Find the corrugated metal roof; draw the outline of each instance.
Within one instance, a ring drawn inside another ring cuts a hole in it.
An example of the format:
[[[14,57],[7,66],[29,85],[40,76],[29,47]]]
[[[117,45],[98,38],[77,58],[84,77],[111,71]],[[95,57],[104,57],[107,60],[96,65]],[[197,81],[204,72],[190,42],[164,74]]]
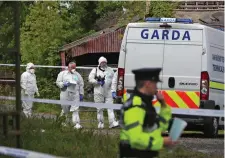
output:
[[[86,42],[90,40],[92,40],[100,36],[104,36],[104,35],[115,31],[121,28],[124,28],[125,26],[120,27],[116,26],[115,27],[107,28],[103,30],[99,31],[88,36],[82,38],[71,43],[64,45],[62,49],[59,51],[66,51],[76,46]]]
[[[122,40],[123,35],[125,28],[126,27],[120,27],[122,28],[113,29],[109,31],[106,33],[104,33],[99,36],[100,35],[93,37],[85,38],[71,44],[69,48],[67,46],[68,53],[71,54],[72,57],[74,57],[90,53],[117,53],[120,51],[120,47]]]

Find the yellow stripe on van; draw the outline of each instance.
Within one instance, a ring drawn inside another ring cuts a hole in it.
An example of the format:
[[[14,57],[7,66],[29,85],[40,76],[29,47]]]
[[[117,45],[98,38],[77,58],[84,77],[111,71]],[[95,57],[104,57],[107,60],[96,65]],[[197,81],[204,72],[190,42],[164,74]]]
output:
[[[190,91],[186,91],[186,93],[194,103],[198,106],[201,104],[199,104],[200,102],[200,97],[194,92]]]
[[[224,83],[217,82],[213,81],[210,81],[210,88],[214,89],[223,90],[224,92]]]
[[[177,96],[179,95],[174,91],[167,91],[167,93],[179,107],[180,108],[189,108],[186,103],[182,100],[183,99],[179,97],[181,96]]]
[[[166,104],[172,107],[177,108],[187,108],[198,109],[200,104],[200,96],[199,98],[200,92],[196,91],[175,91],[167,90],[165,91],[161,91],[165,99]],[[153,100],[152,102],[154,106],[160,106],[160,102],[159,104],[158,100]]]

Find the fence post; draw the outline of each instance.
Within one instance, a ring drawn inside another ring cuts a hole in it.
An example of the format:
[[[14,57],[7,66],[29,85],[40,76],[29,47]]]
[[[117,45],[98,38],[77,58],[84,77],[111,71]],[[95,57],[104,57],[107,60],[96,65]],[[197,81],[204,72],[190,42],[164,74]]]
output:
[[[7,138],[8,132],[8,114],[4,114],[6,115],[3,114],[3,120],[2,119],[3,127],[3,134],[5,137],[6,138]]]
[[[15,26],[15,46],[16,50],[15,52],[16,70],[16,113],[17,111],[16,118],[16,132],[18,132],[20,133],[20,121],[21,103],[21,97],[20,80],[20,3],[21,2],[18,1],[14,2],[15,6],[14,4],[15,10],[14,14]],[[18,134],[16,136],[16,146],[17,148],[21,148],[20,134]]]

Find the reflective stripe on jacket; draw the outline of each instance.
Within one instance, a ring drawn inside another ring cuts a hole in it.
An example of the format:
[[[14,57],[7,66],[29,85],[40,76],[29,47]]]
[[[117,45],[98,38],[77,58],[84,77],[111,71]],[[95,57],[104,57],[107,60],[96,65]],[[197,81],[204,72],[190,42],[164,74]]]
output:
[[[155,111],[152,112],[154,116],[156,116],[157,120],[152,127],[146,128],[144,125],[146,121],[146,117],[147,113],[149,116],[149,110],[145,107],[149,106],[153,106],[151,105],[147,105],[143,102],[141,97],[134,95],[125,102],[121,110],[121,117],[122,129],[120,135],[120,141],[123,142],[127,142],[131,147],[132,148],[142,150],[148,150],[157,151],[163,148],[163,138],[160,134],[164,131],[167,130],[171,116],[171,108],[168,106],[164,107],[160,109],[160,113],[158,114],[157,115]],[[126,100],[126,98],[123,99]]]

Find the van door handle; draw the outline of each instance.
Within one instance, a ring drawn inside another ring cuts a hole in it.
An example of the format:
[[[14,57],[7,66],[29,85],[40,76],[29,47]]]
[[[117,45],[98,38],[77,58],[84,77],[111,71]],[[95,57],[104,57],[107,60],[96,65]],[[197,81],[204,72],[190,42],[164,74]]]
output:
[[[173,77],[169,77],[168,84],[169,88],[174,88],[175,86],[175,78]]]

